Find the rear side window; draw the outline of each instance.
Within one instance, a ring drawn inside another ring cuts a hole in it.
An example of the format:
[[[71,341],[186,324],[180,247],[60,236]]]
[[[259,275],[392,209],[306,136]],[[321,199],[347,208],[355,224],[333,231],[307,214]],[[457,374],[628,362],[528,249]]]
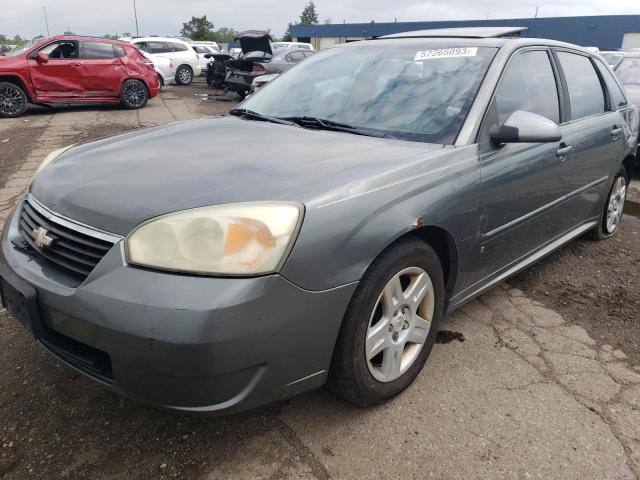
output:
[[[605,65],[602,61],[596,59],[595,63],[604,81],[610,96],[610,110],[616,110],[627,105],[627,101],[621,89],[610,70]]]
[[[176,52],[183,51],[188,51],[188,47],[185,45],[178,43],[171,42],[167,42],[167,44],[170,49],[170,51]]]
[[[81,58],[88,59],[111,59],[115,57],[113,45],[109,43],[95,42],[81,42]]]
[[[202,54],[211,53],[208,48],[201,46],[194,46],[192,47],[197,53]]]
[[[566,79],[571,107],[571,119],[574,120],[589,116],[603,113],[605,110],[605,98],[601,83],[592,63],[588,57],[576,54],[564,52],[558,52],[558,57]]]
[[[152,42],[147,42],[148,48],[148,52],[153,54],[166,53],[171,51],[167,44],[163,42],[151,41]]]
[[[560,118],[557,84],[547,51],[528,51],[516,55],[509,63],[498,88],[494,99],[498,125],[502,125],[512,113],[518,110],[523,110],[538,114],[558,123]]]
[[[124,48],[119,46],[114,45],[114,52],[116,57],[124,57],[126,56],[126,52]]]

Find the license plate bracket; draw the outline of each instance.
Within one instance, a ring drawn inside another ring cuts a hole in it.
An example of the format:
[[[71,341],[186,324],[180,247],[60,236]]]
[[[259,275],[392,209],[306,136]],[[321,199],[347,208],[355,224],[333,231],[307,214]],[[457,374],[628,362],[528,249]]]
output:
[[[39,338],[43,336],[43,330],[38,305],[36,289],[16,275],[4,265],[0,265],[0,303],[26,328],[32,333],[35,338]]]

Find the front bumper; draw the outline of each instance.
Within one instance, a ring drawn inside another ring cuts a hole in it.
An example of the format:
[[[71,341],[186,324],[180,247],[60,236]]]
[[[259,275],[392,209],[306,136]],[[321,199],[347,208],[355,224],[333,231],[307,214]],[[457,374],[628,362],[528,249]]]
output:
[[[6,263],[3,277],[29,286],[37,291],[37,307],[43,328],[34,330],[37,340],[54,355],[80,372],[141,402],[176,409],[198,412],[232,412],[279,400],[322,385],[325,381],[340,323],[356,285],[352,284],[322,292],[312,292],[301,289],[279,275],[250,278],[219,278],[172,274],[127,266],[123,259],[121,243],[117,243],[79,286],[69,284],[63,275],[56,274],[56,267],[34,254],[16,249],[12,241],[20,238],[15,211],[6,225],[2,240],[2,251]],[[89,369],[83,360],[83,353],[95,359],[97,367]]]

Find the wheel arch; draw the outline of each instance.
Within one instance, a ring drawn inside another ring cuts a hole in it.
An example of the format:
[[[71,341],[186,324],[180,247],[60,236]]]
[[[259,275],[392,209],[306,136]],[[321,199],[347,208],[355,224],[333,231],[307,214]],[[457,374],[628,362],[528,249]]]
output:
[[[27,97],[28,100],[31,101],[33,100],[31,93],[26,83],[20,76],[16,75],[0,75],[0,82],[4,82],[11,83],[21,88]]]

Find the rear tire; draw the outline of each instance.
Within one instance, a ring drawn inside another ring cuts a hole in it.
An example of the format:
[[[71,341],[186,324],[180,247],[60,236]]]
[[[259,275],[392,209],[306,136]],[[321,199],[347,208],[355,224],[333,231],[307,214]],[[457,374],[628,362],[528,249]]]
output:
[[[133,79],[129,79],[123,83],[120,96],[122,105],[129,109],[139,109],[144,107],[147,103],[149,98],[149,94],[146,87],[143,82]]]
[[[180,85],[187,86],[191,84],[194,76],[193,71],[189,66],[185,65],[181,65],[176,71],[176,78],[175,76],[176,82]]]
[[[28,99],[26,94],[20,86],[9,82],[0,82],[0,117],[5,118],[14,118],[20,116],[26,111]]]
[[[416,238],[408,238],[400,241],[379,256],[367,270],[351,301],[342,324],[332,360],[328,386],[339,395],[356,404],[364,406],[383,402],[397,395],[410,385],[420,372],[432,349],[444,311],[444,281],[441,263],[435,251],[426,243]]]
[[[628,173],[625,167],[621,166],[615,177],[613,184],[607,197],[599,223],[590,233],[590,237],[595,240],[599,241],[607,239],[613,236],[619,231],[629,178]]]

